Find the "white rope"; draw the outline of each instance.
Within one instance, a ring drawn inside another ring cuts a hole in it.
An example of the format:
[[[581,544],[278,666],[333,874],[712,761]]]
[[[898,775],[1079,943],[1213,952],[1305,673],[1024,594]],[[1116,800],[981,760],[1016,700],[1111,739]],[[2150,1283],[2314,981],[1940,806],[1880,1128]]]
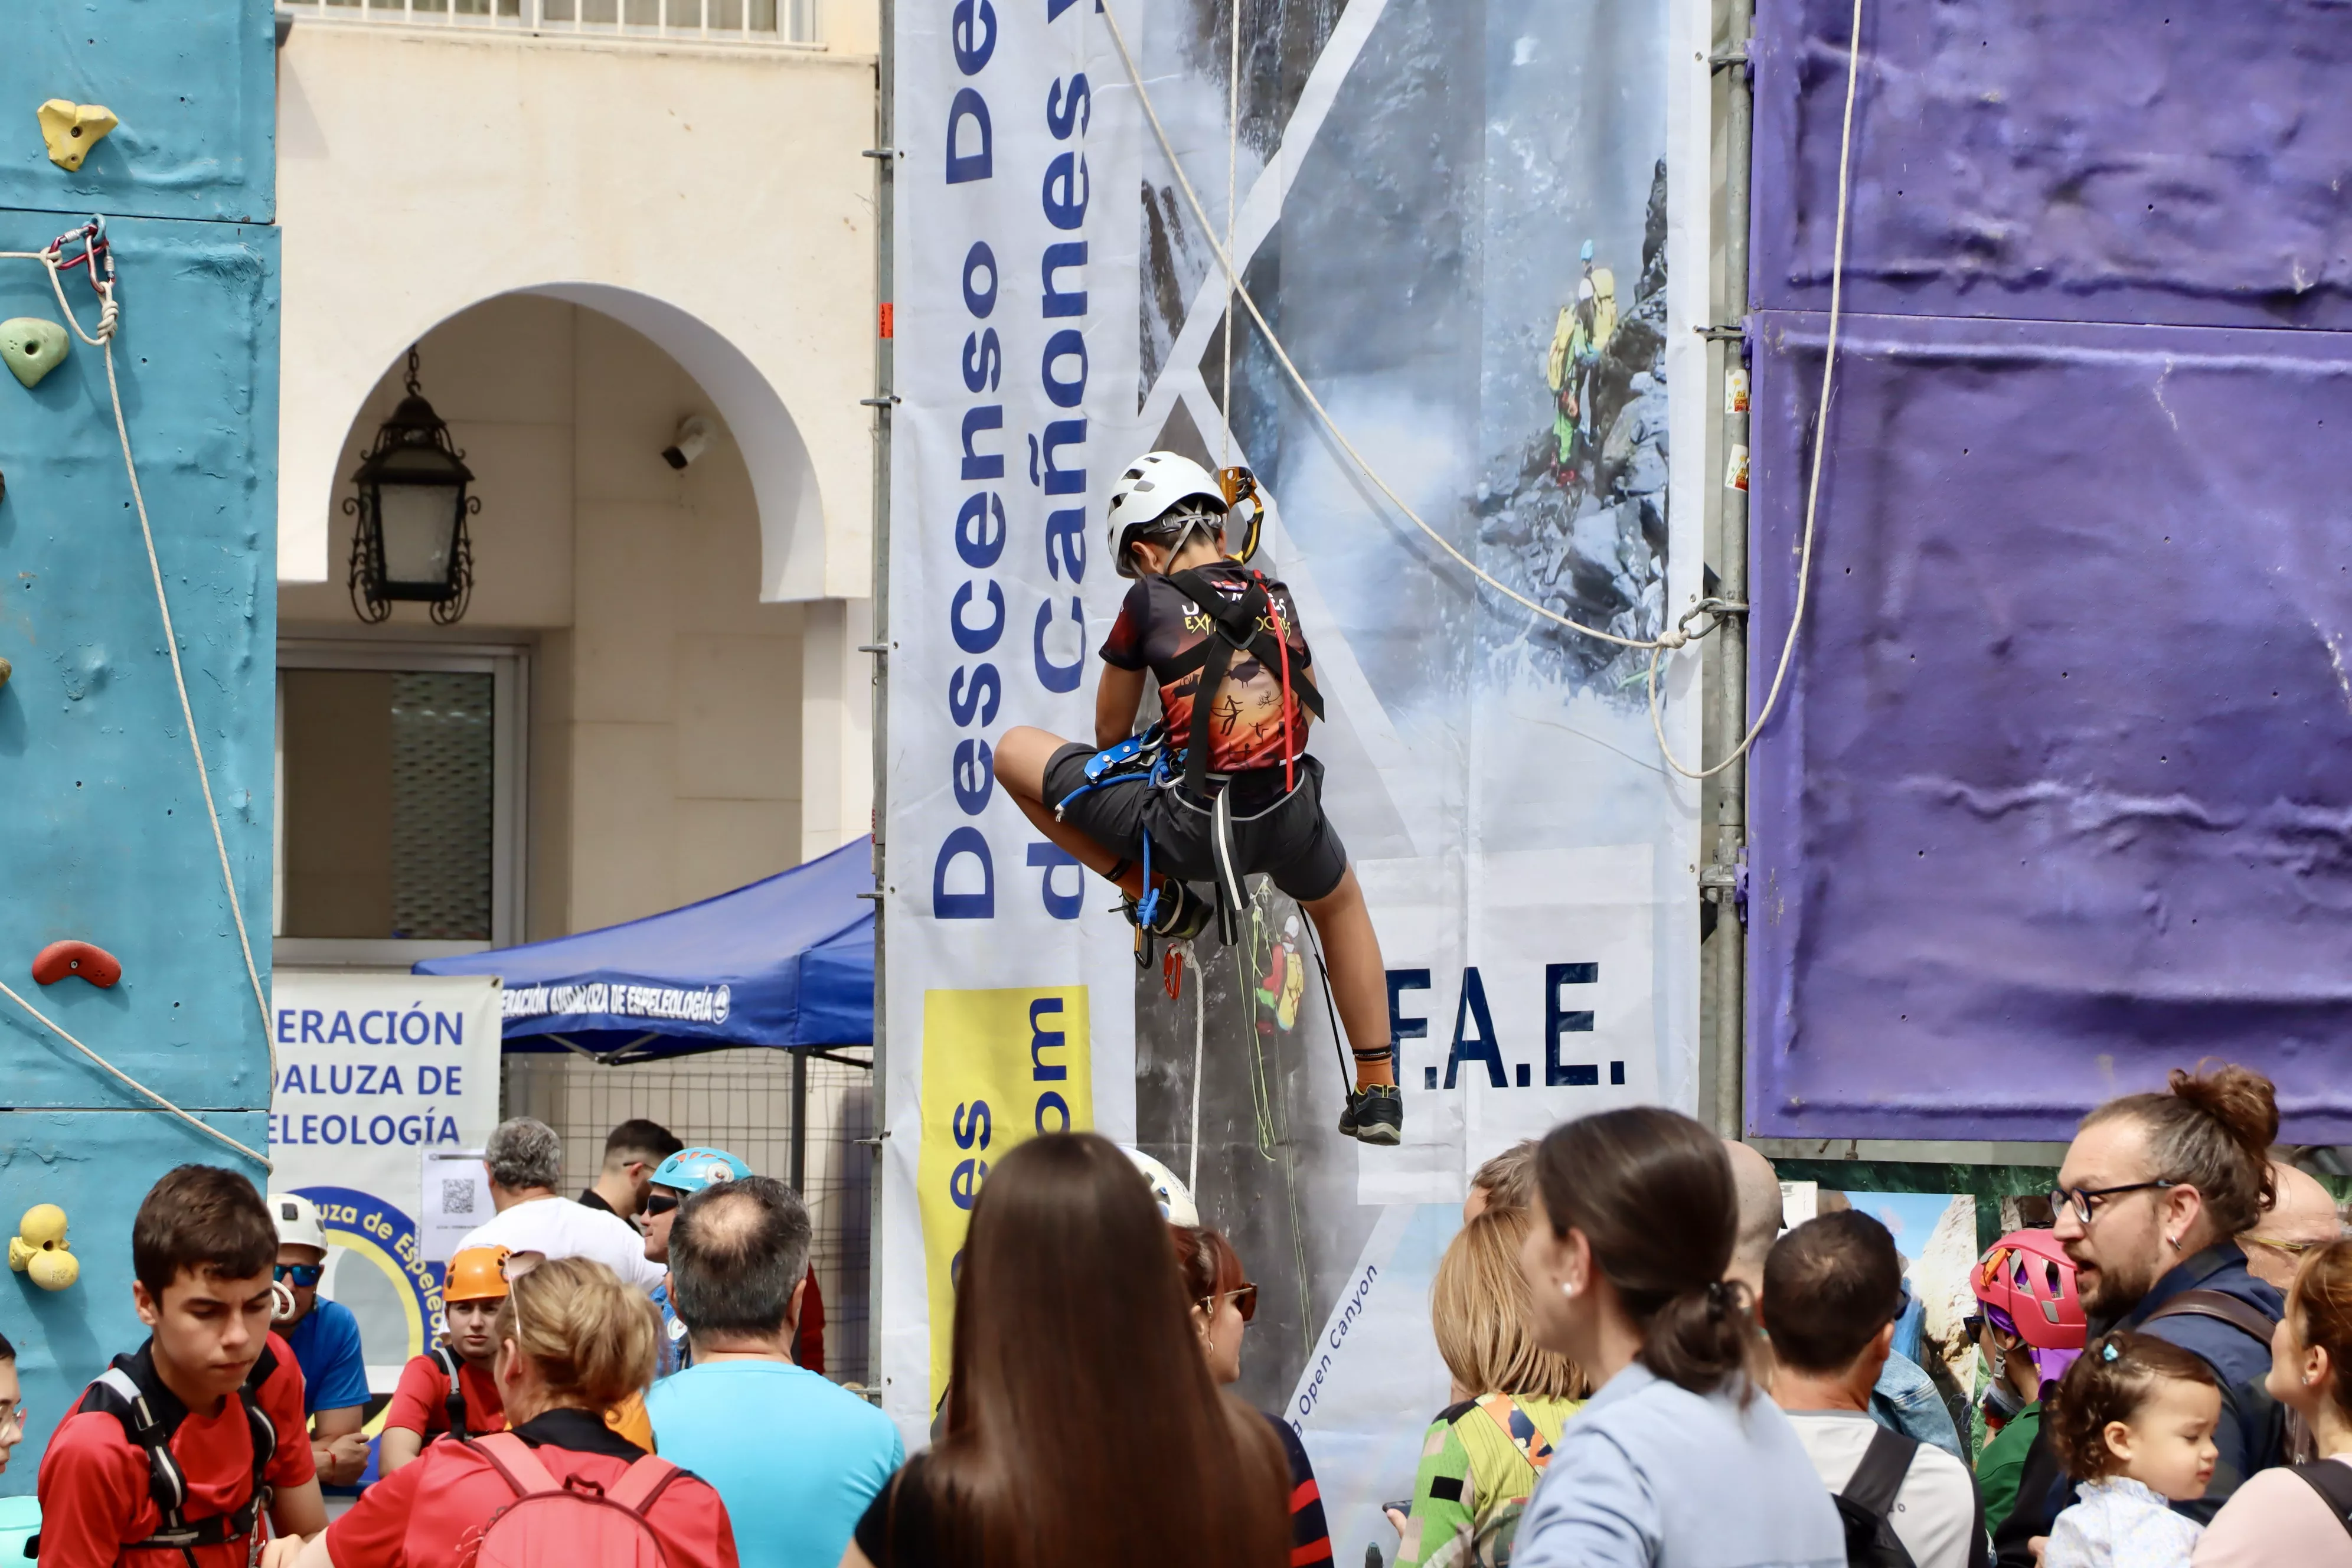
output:
[[[1192,942],[1174,944],[1174,951],[1181,954],[1184,967],[1191,970],[1195,995],[1195,1049],[1193,1065],[1187,1189],[1198,1203],[1198,1162],[1200,1143],[1202,1075],[1204,1067],[1205,1028],[1205,974],[1198,963]]]
[[[152,1089],[117,1068],[42,1012],[14,989],[0,981],[0,992],[106,1073],[153,1102],[161,1109],[201,1132],[249,1157],[267,1170],[272,1168],[269,1160],[230,1136],[208,1125]]]
[[[1233,296],[1245,307],[1277,361],[1311,410],[1367,479],[1401,512],[1474,578],[1539,616],[1590,637],[1622,647],[1643,649],[1681,646],[1688,636],[1675,629],[1656,640],[1628,638],[1579,623],[1534,601],[1486,573],[1429,523],[1377,472],[1343,432],[1309,385],[1266,321],[1234,267],[1229,251],[1215,239],[1215,227],[1176,155],[1110,5],[1099,7],[1147,119],[1185,197],[1226,277]]]
[[[1328,434],[1367,479],[1402,515],[1475,579],[1538,616],[1596,640],[1652,653],[1649,691],[1653,725],[1667,764],[1684,776],[1697,778],[1727,767],[1746,753],[1776,704],[1800,626],[1811,565],[1814,505],[1825,426],[1817,427],[1813,488],[1809,496],[1797,610],[1790,626],[1768,705],[1737,751],[1704,773],[1685,767],[1664,746],[1655,673],[1660,653],[1686,646],[1694,636],[1679,626],[1664,628],[1654,639],[1629,638],[1585,625],[1534,601],[1487,574],[1429,523],[1379,474],[1345,434],[1309,385],[1238,275],[1228,247],[1218,246],[1213,225],[1174,151],[1110,4],[1098,7],[1153,134],[1227,279],[1230,294],[1245,307],[1284,372]],[[1858,57],[1861,0],[1854,0],[1854,44],[1850,59],[1844,140],[1841,150],[1838,229],[1832,279],[1832,346],[1841,302],[1844,225],[1849,188],[1853,101]],[[1830,389],[1829,364],[1825,364],[1822,405],[1826,412]]]
[[[1699,780],[1727,770],[1745,757],[1777,707],[1805,614],[1815,534],[1819,487],[1825,457],[1832,383],[1842,311],[1843,272],[1848,218],[1853,117],[1861,48],[1863,0],[1853,0],[1850,27],[1849,58],[1840,151],[1831,296],[1825,351],[1806,500],[1796,597],[1772,683],[1758,716],[1735,750],[1713,765],[1695,772],[1675,758],[1664,734],[1657,687],[1658,653],[1653,649],[1648,674],[1649,704],[1654,731],[1664,758],[1675,772]]]
[[[1234,0],[1231,9],[1229,77],[1228,202],[1224,245],[1228,256],[1234,248],[1240,194],[1237,182],[1242,19],[1240,0]],[[1223,382],[1220,410],[1222,429],[1221,467],[1231,466],[1233,411],[1232,394],[1233,339],[1235,325],[1233,308],[1233,289],[1229,282],[1222,340]]]
[[[62,240],[45,252],[0,251],[0,258],[32,259],[43,264],[67,323],[83,342],[102,351],[115,426],[166,637],[166,647],[226,893],[270,1061],[271,1088],[275,1090],[278,1065],[266,997],[258,974],[190,700],[150,519],[132,454],[111,346],[121,316],[112,281],[99,276],[100,236],[89,236],[82,259],[102,309],[94,334],[84,331],[62,287]],[[114,1068],[3,984],[1,992],[112,1076],[151,1099],[173,1115],[269,1167],[268,1159],[196,1120],[176,1105]]]

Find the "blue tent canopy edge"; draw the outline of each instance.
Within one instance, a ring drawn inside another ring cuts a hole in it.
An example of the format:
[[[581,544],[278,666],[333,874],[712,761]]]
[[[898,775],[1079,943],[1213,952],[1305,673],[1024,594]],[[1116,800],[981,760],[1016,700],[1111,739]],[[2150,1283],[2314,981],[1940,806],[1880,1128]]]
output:
[[[733,1047],[813,1048],[872,1043],[875,927],[872,886],[870,836],[803,865],[679,909],[593,931],[484,952],[418,962],[412,972],[422,974],[497,974],[503,980],[503,1048],[509,1052],[583,1052],[613,1060],[634,1060]]]

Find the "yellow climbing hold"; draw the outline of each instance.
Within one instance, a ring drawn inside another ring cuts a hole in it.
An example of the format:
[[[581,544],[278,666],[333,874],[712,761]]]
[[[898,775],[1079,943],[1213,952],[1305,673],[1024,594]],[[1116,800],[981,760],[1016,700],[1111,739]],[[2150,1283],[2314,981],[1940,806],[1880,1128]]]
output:
[[[77,1282],[79,1275],[79,1262],[75,1256],[61,1247],[59,1248],[41,1251],[34,1257],[28,1266],[27,1271],[33,1282],[42,1289],[51,1291],[63,1290]]]
[[[28,389],[36,385],[66,357],[70,342],[65,329],[55,321],[35,317],[19,317],[0,322],[0,358],[17,380]]]
[[[103,105],[76,104],[65,99],[51,99],[38,107],[37,117],[51,162],[69,172],[78,170],[89,151],[120,123],[116,116]]]

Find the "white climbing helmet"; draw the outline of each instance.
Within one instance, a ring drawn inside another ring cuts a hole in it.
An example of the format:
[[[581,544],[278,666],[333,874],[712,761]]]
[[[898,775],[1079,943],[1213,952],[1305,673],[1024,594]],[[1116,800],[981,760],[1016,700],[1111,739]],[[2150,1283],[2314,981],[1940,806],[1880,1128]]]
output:
[[[1162,1215],[1174,1226],[1198,1226],[1200,1220],[1196,1205],[1185,1184],[1160,1162],[1132,1146],[1120,1146],[1143,1175]]]
[[[299,1245],[317,1248],[323,1255],[328,1251],[328,1241],[317,1207],[311,1200],[296,1193],[270,1194],[266,1201],[271,1212],[280,1245]]]
[[[1136,539],[1182,502],[1195,501],[1222,517],[1228,506],[1216,479],[1198,463],[1173,452],[1153,451],[1137,458],[1114,483],[1108,510],[1108,541],[1118,574],[1130,579],[1139,575],[1129,552]],[[1200,526],[1197,522],[1181,531],[1172,548],[1180,550],[1192,531]]]

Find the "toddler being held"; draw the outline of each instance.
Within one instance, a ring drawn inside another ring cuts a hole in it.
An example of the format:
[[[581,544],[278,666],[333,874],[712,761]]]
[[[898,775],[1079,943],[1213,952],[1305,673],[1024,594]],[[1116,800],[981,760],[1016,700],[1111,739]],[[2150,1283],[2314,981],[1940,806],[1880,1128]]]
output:
[[[2171,1505],[2203,1496],[2218,1458],[2213,1434],[2221,1414],[2220,1388],[2205,1362],[2185,1350],[2148,1334],[2116,1331],[2093,1341],[2060,1381],[2044,1418],[2050,1438],[2066,1474],[2079,1479],[2078,1501],[2058,1514],[2042,1560],[2042,1568],[2188,1568],[2202,1526],[2172,1510]]]

